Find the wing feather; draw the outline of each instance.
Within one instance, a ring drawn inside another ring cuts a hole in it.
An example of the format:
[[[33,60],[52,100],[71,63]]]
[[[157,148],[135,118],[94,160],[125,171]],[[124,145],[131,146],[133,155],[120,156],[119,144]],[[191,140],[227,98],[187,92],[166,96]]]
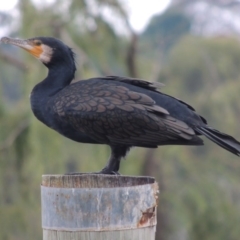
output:
[[[122,144],[136,146],[156,147],[158,145],[179,143],[188,141],[196,137],[194,130],[185,123],[170,116],[168,111],[155,103],[153,99],[145,94],[133,91],[125,86],[119,86],[117,82],[112,81],[107,83],[103,81],[95,81],[94,84],[90,81],[84,83],[84,88],[77,87],[77,85],[73,84],[66,88],[58,95],[54,99],[53,110],[63,121],[68,123],[78,131],[80,131],[101,143],[111,144]],[[146,85],[151,88],[154,86]],[[145,82],[141,84],[147,84]]]

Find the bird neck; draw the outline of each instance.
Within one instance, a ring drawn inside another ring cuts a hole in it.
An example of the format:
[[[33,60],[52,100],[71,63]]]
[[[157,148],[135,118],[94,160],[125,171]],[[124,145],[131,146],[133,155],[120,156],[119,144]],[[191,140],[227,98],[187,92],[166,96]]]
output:
[[[75,71],[75,67],[71,66],[72,65],[68,66],[64,65],[65,66],[53,66],[49,69],[47,77],[41,82],[35,86],[32,93],[37,95],[39,94],[42,96],[50,97],[54,95],[65,87],[70,84],[74,77]]]
[[[64,88],[69,85],[74,77],[75,71],[75,66],[71,66],[71,64],[68,68],[65,64],[64,67],[53,67],[49,68],[49,71],[47,76],[43,81],[39,83],[34,87],[32,91],[30,100],[31,102],[31,107],[35,115],[38,119],[46,124],[46,125],[51,126],[51,124],[46,118],[46,112],[45,114],[47,102],[56,94]]]
[[[49,69],[48,75],[42,82],[42,86],[46,92],[47,93],[51,95],[53,95],[65,87],[70,84],[74,77],[75,72],[75,68],[71,67],[73,66],[68,66],[64,65],[63,67],[57,67],[53,66],[53,67]]]

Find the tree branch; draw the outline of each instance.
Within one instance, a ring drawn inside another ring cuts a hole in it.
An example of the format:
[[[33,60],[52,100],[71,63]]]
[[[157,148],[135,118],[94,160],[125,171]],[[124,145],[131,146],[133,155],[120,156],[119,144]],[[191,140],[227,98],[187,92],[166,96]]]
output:
[[[131,77],[135,77],[136,78],[138,74],[137,75],[136,62],[136,55],[137,47],[138,37],[136,33],[132,32],[131,39],[128,49],[127,53],[126,62],[129,74]]]

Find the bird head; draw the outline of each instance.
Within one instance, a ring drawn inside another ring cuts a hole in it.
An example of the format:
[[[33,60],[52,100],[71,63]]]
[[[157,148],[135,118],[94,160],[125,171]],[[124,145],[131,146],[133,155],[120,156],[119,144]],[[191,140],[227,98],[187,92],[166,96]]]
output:
[[[9,44],[15,45],[22,48],[27,51],[38,59],[45,65],[49,68],[52,66],[55,66],[61,64],[65,64],[69,63],[73,65],[75,69],[75,65],[74,54],[71,48],[70,48],[61,41],[58,39],[50,37],[37,37],[24,40],[11,38],[7,37],[2,37],[1,42]]]

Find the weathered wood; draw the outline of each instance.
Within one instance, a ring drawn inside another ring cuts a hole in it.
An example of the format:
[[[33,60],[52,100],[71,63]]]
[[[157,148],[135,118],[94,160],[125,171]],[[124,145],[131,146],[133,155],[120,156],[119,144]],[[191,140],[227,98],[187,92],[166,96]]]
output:
[[[83,174],[79,175],[43,175],[42,180],[42,216],[43,240],[96,240],[141,240],[146,239],[151,240],[155,239],[158,185],[152,177],[140,177],[118,176],[105,175]]]

